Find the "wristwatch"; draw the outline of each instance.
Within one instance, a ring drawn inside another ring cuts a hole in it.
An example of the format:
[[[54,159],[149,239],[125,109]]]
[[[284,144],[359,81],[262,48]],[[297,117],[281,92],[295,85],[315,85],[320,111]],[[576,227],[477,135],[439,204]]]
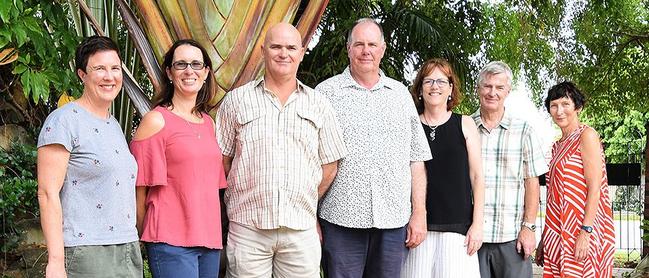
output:
[[[593,231],[593,227],[591,226],[582,225],[581,228],[581,230],[583,230],[587,232],[588,233],[592,233]]]
[[[529,229],[533,232],[537,231],[536,230],[536,225],[533,223],[531,223],[523,221],[521,223],[522,228],[523,227],[525,227]]]

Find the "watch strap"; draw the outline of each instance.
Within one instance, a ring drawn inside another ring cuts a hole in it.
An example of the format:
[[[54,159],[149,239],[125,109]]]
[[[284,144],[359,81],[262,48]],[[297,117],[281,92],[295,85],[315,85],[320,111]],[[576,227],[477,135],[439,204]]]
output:
[[[588,233],[592,233],[593,231],[593,227],[591,226],[583,225],[579,228],[581,228],[581,230],[583,230]]]
[[[529,229],[534,232],[536,231],[536,227],[535,223],[533,223],[522,221],[521,224],[522,227],[525,227]]]

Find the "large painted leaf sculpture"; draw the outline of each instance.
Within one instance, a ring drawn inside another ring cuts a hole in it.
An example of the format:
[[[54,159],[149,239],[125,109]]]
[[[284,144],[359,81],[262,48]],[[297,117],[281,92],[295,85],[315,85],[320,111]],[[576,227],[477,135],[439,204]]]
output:
[[[135,17],[124,0],[118,0],[118,8],[144,63],[148,74],[157,93],[160,87],[160,77],[163,73],[160,68],[164,52],[172,45],[174,40],[192,38],[206,48],[213,62],[213,71],[217,85],[217,96],[212,100],[215,104],[230,90],[260,76],[263,66],[261,47],[267,29],[275,24],[281,22],[293,22],[301,0],[281,0],[277,1],[249,0],[133,0],[139,20]],[[296,26],[304,38],[302,42],[305,47],[314,33],[329,0],[302,0],[308,2]]]

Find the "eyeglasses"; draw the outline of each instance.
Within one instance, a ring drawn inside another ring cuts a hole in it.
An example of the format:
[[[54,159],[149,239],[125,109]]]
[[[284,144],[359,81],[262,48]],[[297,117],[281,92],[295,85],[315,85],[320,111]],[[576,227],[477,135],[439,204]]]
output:
[[[423,82],[423,86],[426,87],[430,88],[433,87],[434,84],[437,83],[438,87],[443,88],[441,87],[446,87],[450,84],[449,80],[440,78],[441,79],[424,79]]]
[[[177,70],[184,70],[189,66],[194,70],[200,70],[204,68],[206,66],[205,63],[198,61],[186,62],[182,61],[179,61],[172,63],[173,68]]]

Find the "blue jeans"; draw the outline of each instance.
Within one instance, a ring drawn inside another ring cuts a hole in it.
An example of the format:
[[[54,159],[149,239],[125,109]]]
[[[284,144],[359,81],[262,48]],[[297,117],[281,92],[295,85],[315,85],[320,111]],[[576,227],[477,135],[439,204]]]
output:
[[[147,241],[146,245],[149,261],[149,266],[152,273],[153,277],[157,278],[174,277],[186,277],[190,278],[197,277],[209,277],[211,278],[218,277],[221,249],[213,249],[202,247],[180,247],[174,246],[164,243],[148,243]]]
[[[321,219],[320,223],[323,239],[323,267],[327,278],[340,278],[344,277],[355,278],[363,277],[382,278],[388,278],[399,277],[402,265],[407,255],[408,250],[405,246],[406,232],[406,227],[391,229],[383,229],[373,228],[363,229],[349,228],[333,224]]]

